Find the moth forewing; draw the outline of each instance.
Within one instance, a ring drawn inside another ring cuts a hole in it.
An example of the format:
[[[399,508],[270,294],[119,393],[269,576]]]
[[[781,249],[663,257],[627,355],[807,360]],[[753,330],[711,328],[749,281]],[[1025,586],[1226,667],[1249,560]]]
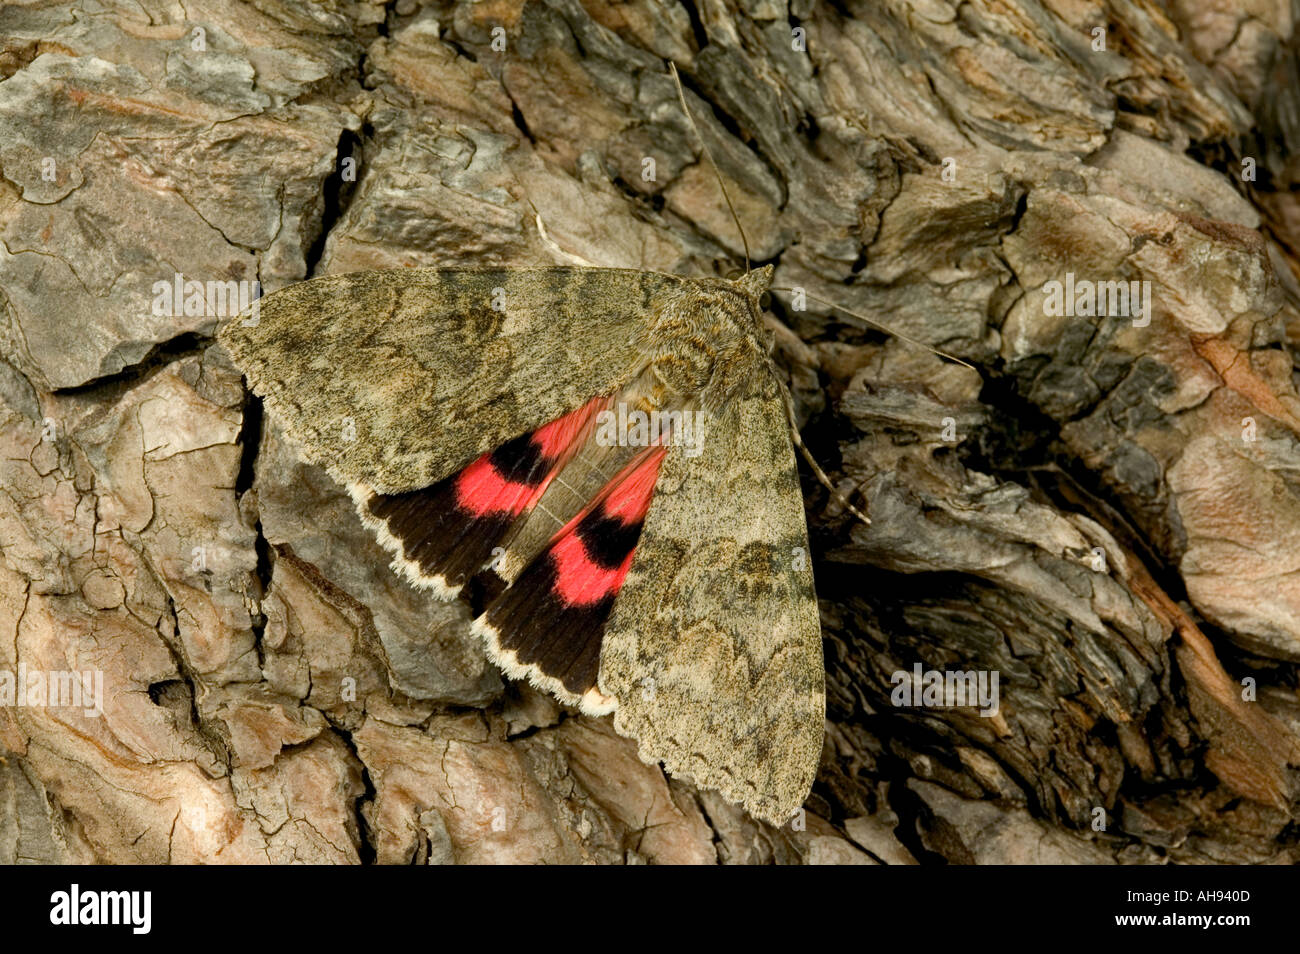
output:
[[[802,804],[812,784],[821,752],[824,720],[824,674],[819,622],[810,564],[798,556],[807,553],[807,529],[794,456],[776,381],[768,375],[755,377],[753,388],[710,419],[701,456],[668,455],[648,513],[637,552],[606,629],[601,659],[600,688],[619,702],[614,723],[620,732],[638,739],[642,758],[662,760],[671,773],[689,775],[706,788],[715,788],[759,817],[780,825]]]
[[[646,317],[651,301],[668,293],[681,279],[633,269],[546,268],[392,269],[319,277],[281,289],[259,300],[260,315],[255,325],[231,320],[218,337],[302,454],[344,484],[359,482],[384,494],[426,488],[506,441],[558,419],[596,395],[611,393],[626,384],[645,362]]]

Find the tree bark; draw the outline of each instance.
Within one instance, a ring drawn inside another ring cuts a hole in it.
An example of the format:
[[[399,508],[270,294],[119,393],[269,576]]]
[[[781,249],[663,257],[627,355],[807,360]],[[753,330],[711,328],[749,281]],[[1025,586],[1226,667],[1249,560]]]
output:
[[[0,860],[98,862],[1254,863],[1296,861],[1300,762],[1300,400],[1293,337],[1300,329],[1300,207],[1296,190],[1300,94],[1291,3],[860,0],[401,1],[114,3],[0,7],[0,671],[102,671],[103,715],[41,705],[0,707]],[[338,484],[296,458],[217,345],[213,314],[156,314],[155,282],[257,280],[267,292],[314,275],[388,266],[585,263],[691,274],[725,273],[744,264],[774,263],[777,287],[771,319],[806,440],[842,493],[871,512],[865,527],[804,473],[828,676],[827,743],[804,823],[777,829],[637,759],[633,742],[496,672],[469,631],[470,606],[441,603],[398,578]],[[895,705],[896,673],[926,670],[998,673],[999,709]],[[1149,290],[1150,311],[1057,314],[1051,288],[1124,281]],[[745,230],[743,243],[666,70],[679,66],[690,108]]]

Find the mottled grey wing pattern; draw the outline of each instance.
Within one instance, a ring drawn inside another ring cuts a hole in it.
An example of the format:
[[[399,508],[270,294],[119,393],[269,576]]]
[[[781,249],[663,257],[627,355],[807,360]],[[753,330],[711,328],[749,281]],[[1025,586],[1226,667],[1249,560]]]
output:
[[[643,760],[662,760],[672,774],[684,773],[770,822],[781,824],[803,803],[819,762],[824,730],[824,673],[820,631],[801,490],[783,406],[775,379],[763,376],[753,392],[732,403],[708,426],[701,456],[692,459],[674,450],[666,458],[629,574],[616,601],[605,636],[600,667],[599,688],[618,699],[614,722],[619,732],[638,739]]]
[[[357,481],[386,494],[427,487],[484,453],[628,382],[647,361],[646,337],[652,298],[679,278],[630,270],[550,267],[534,269],[396,269],[327,276],[290,286],[262,299],[256,325],[233,319],[219,338],[290,437],[308,457],[346,485]]]

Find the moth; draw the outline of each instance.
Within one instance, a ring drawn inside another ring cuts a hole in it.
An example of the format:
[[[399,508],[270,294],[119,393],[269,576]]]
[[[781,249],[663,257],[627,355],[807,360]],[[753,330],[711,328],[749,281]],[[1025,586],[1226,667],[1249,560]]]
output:
[[[784,393],[759,303],[773,276],[769,265],[733,281],[610,268],[410,268],[325,276],[293,285],[261,299],[258,320],[232,320],[219,338],[299,452],[348,487],[361,515],[411,583],[451,600],[476,576],[491,598],[473,626],[497,666],[591,715],[612,714],[616,731],[637,741],[641,760],[688,777],[775,825],[788,820],[808,795],[821,754],[824,724],[824,665],[804,511]]]

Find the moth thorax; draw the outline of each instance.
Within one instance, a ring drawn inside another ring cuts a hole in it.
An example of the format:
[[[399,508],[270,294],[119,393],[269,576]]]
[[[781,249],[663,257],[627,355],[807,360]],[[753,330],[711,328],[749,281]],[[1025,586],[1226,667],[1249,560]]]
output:
[[[655,358],[650,367],[652,374],[669,392],[682,396],[696,396],[708,389],[713,378],[717,361],[717,352],[706,343],[694,338],[685,338],[674,342],[672,347],[664,350]]]
[[[668,305],[657,312],[651,335],[657,346],[648,370],[667,392],[689,400],[697,399],[704,408],[715,409],[725,404],[737,388],[767,357],[766,343],[761,339],[762,319],[755,302],[745,293],[726,283],[705,284],[673,298]]]

